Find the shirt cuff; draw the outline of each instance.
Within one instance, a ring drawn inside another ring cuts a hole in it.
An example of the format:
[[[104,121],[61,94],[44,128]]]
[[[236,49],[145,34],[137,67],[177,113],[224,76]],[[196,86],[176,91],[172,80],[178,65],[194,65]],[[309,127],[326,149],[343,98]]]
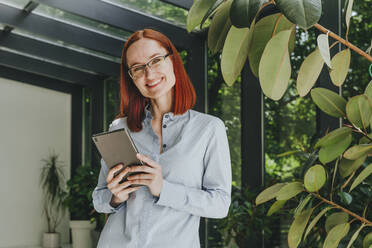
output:
[[[163,178],[163,183],[161,192],[159,197],[156,197],[155,204],[164,206],[176,208],[185,204],[186,194],[185,187],[182,185],[172,183],[164,179]]]
[[[106,202],[107,202],[109,210],[114,213],[120,210],[120,208],[124,206],[126,203],[126,201],[125,201],[121,203],[116,207],[113,207],[110,203],[113,195],[111,191],[107,190],[106,194],[104,195],[105,201]]]

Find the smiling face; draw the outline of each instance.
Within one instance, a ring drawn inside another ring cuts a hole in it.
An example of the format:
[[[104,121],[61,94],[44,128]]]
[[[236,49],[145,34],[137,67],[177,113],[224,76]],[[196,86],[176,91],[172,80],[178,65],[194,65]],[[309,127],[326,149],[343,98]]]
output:
[[[163,60],[160,65],[153,69],[146,67],[145,72],[143,76],[139,78],[134,78],[133,81],[136,86],[140,92],[143,96],[152,99],[158,99],[164,97],[169,97],[171,100],[172,94],[171,88],[175,85],[176,80],[173,68],[173,64],[170,55]],[[142,65],[148,62],[153,58],[160,55],[165,55],[169,53],[165,48],[160,45],[160,43],[151,39],[143,38],[130,45],[127,51],[126,56],[128,68],[135,66]]]

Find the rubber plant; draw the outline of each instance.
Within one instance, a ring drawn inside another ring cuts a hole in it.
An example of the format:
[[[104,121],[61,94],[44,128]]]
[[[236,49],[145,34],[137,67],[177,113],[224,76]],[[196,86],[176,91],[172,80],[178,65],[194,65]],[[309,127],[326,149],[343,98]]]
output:
[[[322,0],[195,0],[187,16],[187,29],[189,33],[200,24],[200,30],[206,21],[210,19],[208,30],[208,47],[213,53],[221,52],[221,70],[225,82],[231,86],[240,74],[247,58],[252,71],[259,79],[262,91],[269,99],[280,100],[287,89],[291,73],[290,54],[294,49],[296,29],[301,28],[306,30],[314,27],[323,33],[317,37],[317,48],[305,58],[300,67],[296,83],[298,94],[302,97],[311,92],[312,101],[325,113],[336,118],[342,118],[343,126],[328,133],[317,142],[311,155],[311,162],[303,168],[303,177],[293,182],[278,183],[266,189],[257,196],[256,205],[275,199],[268,212],[272,214],[281,210],[288,200],[302,198],[293,212],[294,219],[288,232],[288,244],[290,248],[295,248],[305,241],[311,233],[324,223],[325,235],[322,247],[337,247],[342,242],[349,248],[359,242],[357,247],[370,248],[372,244],[371,221],[368,214],[368,207],[372,198],[372,188],[369,176],[372,174],[372,164],[368,162],[372,152],[372,81],[363,94],[346,99],[329,90],[321,88],[313,88],[324,65],[328,67],[332,83],[340,88],[344,82],[350,65],[351,50],[372,62],[372,57],[349,42],[348,37],[353,0],[345,1],[345,20],[347,28],[344,39],[317,23],[321,17],[322,9]],[[331,58],[330,49],[340,42],[346,47]],[[276,13],[267,15],[263,12],[268,8],[274,9]],[[329,37],[336,41],[329,47]],[[358,201],[352,201],[355,194],[359,195]],[[365,237],[358,237],[363,232]]]

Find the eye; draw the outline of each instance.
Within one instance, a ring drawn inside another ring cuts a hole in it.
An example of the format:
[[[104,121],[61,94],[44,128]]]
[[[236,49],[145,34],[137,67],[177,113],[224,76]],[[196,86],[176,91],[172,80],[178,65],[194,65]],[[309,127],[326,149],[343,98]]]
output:
[[[152,66],[153,65],[159,63],[162,59],[162,57],[157,57],[155,58],[151,61]]]
[[[144,66],[137,66],[139,67],[132,68],[133,72],[137,72],[143,70]]]

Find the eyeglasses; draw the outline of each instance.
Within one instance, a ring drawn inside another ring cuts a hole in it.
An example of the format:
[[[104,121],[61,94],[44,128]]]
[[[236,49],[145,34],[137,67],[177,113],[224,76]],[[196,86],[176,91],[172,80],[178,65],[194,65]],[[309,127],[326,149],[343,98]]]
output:
[[[132,79],[137,79],[142,77],[146,74],[145,73],[146,66],[150,68],[148,69],[155,70],[159,69],[165,60],[171,53],[167,53],[169,54],[153,57],[150,61],[145,64],[136,66],[134,66],[128,69],[128,73]]]

